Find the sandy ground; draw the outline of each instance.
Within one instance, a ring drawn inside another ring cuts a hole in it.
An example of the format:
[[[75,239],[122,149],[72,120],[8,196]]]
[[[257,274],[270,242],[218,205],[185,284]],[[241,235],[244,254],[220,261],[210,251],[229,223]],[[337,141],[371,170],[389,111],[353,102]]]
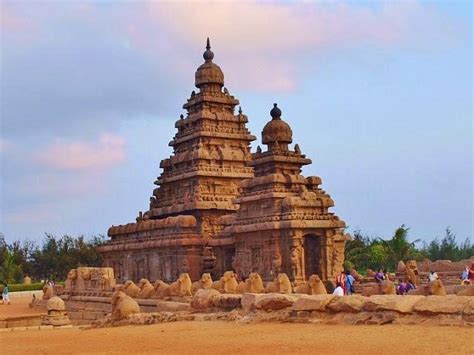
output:
[[[38,309],[29,308],[29,303],[31,300],[28,296],[23,298],[11,299],[11,305],[4,304],[4,305],[0,304],[0,318],[12,317],[16,316],[25,315],[32,315],[41,314],[45,312]]]
[[[83,330],[78,328],[55,330],[34,330],[0,333],[0,354],[42,354],[127,353],[218,354],[240,353],[245,354],[309,353],[332,354],[474,354],[474,328],[412,325],[408,326],[396,325],[370,326],[262,323],[256,324],[241,324],[229,322],[210,321],[196,322],[179,322],[142,326],[130,326]],[[0,317],[17,315],[39,313],[28,306],[29,299],[18,299],[10,306],[0,305]]]
[[[66,353],[70,354],[99,353],[155,353],[194,354],[226,354],[233,353],[256,354],[294,353],[343,354],[474,354],[473,328],[429,326],[402,326],[398,325],[366,326],[299,324],[264,323],[254,324],[239,324],[228,322],[213,321],[199,322],[180,322],[140,326],[130,326],[85,330],[77,329],[23,331],[7,333],[0,333],[1,354],[53,354]]]

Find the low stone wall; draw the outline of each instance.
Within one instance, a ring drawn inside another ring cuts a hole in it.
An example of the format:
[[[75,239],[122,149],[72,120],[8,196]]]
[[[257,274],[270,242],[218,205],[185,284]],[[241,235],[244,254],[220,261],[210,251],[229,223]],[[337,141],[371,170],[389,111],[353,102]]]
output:
[[[246,293],[242,295],[234,294],[221,294],[214,290],[201,290],[192,298],[179,298],[166,300],[148,299],[137,299],[141,313],[133,315],[119,324],[146,324],[185,320],[224,320],[244,322],[257,322],[268,321],[291,322],[364,324],[422,324],[474,326],[474,297],[450,295],[446,296],[384,295],[376,295],[368,297],[357,295],[341,297],[330,295],[278,294],[260,294]],[[68,315],[74,325],[92,324],[103,325],[111,324],[109,315],[112,310],[109,297],[79,296],[70,296],[65,302]],[[34,307],[44,308],[47,301],[35,300]]]
[[[66,311],[73,325],[78,325],[89,324],[96,320],[104,317],[112,312],[111,297],[85,296],[69,296],[62,299],[65,301]],[[142,300],[137,300],[140,306],[140,310],[145,313],[154,312],[157,310],[157,299],[144,299]],[[31,305],[32,307],[44,310],[46,313],[46,300],[38,299],[33,299]]]
[[[41,324],[41,316],[39,315],[27,315],[23,316],[20,316],[0,318],[0,329],[10,328],[27,327],[40,326]]]
[[[10,299],[27,298],[33,298],[34,295],[37,298],[41,298],[43,294],[43,291],[41,290],[37,290],[35,291],[27,291],[11,292],[9,293]]]

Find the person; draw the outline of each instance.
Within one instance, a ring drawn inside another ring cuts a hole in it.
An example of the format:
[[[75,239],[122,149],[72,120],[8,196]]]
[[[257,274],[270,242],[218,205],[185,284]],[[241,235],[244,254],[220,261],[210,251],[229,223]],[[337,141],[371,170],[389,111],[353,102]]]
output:
[[[431,282],[439,279],[438,275],[437,274],[437,273],[432,270],[431,270],[428,276],[429,282]]]
[[[473,264],[472,262],[471,267],[469,270],[469,279],[472,285],[473,282],[474,284],[474,262]]]
[[[4,284],[4,287],[2,293],[2,304],[5,304],[6,301],[6,304],[10,305],[9,293],[8,284]]]
[[[355,280],[350,271],[347,271],[346,274],[346,294],[348,295],[352,295],[350,294],[355,293],[354,290],[354,284]]]
[[[461,279],[461,285],[466,285],[470,284],[469,275],[469,268],[467,265],[463,271],[462,271],[460,279]]]
[[[385,278],[383,271],[383,270],[381,267],[375,275],[375,281],[379,283],[381,283]]]
[[[407,294],[410,290],[414,289],[413,290],[417,288],[415,286],[410,279],[409,281],[408,279],[407,284],[406,292]]]
[[[346,294],[346,275],[344,272],[344,270],[342,270],[341,273],[336,276],[336,284],[341,286],[343,290],[344,294]]]
[[[333,295],[340,296],[344,296],[344,290],[341,284],[339,283],[337,283],[337,285],[333,292]]]
[[[408,284],[404,281],[401,279],[399,279],[399,282],[397,288],[397,294],[399,295],[403,295],[407,293],[408,289]]]

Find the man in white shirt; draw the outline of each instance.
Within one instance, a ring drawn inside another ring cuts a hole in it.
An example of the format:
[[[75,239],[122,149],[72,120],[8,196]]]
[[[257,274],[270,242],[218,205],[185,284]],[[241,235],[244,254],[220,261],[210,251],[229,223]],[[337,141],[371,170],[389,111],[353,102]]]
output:
[[[333,292],[333,295],[340,296],[344,296],[344,291],[340,284],[338,282],[337,286]]]
[[[429,281],[431,282],[437,280],[439,278],[436,272],[432,271],[430,271],[429,277]]]

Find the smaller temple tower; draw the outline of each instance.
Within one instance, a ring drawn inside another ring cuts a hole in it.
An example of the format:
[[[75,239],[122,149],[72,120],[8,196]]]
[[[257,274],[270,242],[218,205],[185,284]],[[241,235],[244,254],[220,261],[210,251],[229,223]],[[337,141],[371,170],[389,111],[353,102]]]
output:
[[[265,280],[273,279],[277,273],[285,272],[295,284],[301,283],[312,274],[317,274],[324,280],[331,279],[342,270],[344,257],[344,247],[347,236],[342,233],[345,223],[328,210],[335,203],[326,192],[320,188],[321,178],[313,176],[306,178],[300,174],[302,166],[311,164],[311,160],[305,157],[296,143],[292,151],[287,146],[292,143],[292,131],[289,125],[281,119],[281,111],[275,103],[273,108],[270,112],[272,120],[266,124],[262,132],[262,141],[267,147],[267,151],[262,151],[259,146],[250,164],[254,169],[255,177],[241,182],[242,193],[233,201],[240,206],[236,214],[223,230],[222,237],[227,238],[232,235],[235,247],[234,269],[242,277],[247,277],[250,272],[259,272]]]

